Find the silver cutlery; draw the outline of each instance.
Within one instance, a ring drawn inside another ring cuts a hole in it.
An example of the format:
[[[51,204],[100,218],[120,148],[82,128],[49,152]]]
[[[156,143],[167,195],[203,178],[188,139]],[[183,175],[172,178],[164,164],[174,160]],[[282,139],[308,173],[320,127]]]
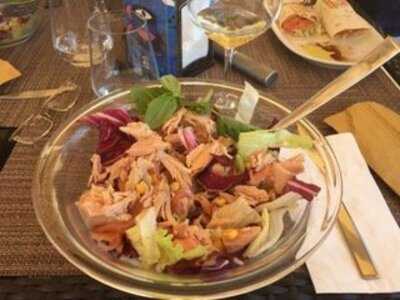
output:
[[[323,105],[329,102],[336,97],[372,73],[399,53],[400,53],[400,47],[394,39],[390,37],[387,37],[373,50],[358,63],[348,69],[335,79],[319,91],[313,96],[295,109],[288,115],[280,120],[278,123],[273,126],[272,130],[282,129],[288,127],[293,124],[302,119]]]

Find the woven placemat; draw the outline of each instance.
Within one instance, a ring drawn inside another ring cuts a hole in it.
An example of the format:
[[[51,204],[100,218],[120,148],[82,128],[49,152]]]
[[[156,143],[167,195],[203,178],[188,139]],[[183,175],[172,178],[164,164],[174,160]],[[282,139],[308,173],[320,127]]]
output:
[[[72,275],[80,273],[56,252],[46,239],[37,222],[32,208],[30,192],[34,167],[45,140],[33,147],[17,145],[0,174],[0,276],[9,276]],[[23,76],[8,84],[0,87],[0,93],[8,93],[26,90],[56,87],[68,79],[78,83],[82,86],[82,92],[76,108],[94,98],[90,85],[90,73],[88,69],[75,68],[62,61],[52,48],[50,33],[50,24],[45,18],[39,30],[30,41],[17,47],[0,51],[0,57],[8,60],[22,72]],[[255,59],[269,65],[278,71],[280,77],[271,88],[266,89],[257,86],[278,99],[290,107],[295,107],[340,74],[340,71],[320,68],[292,54],[269,32],[246,47],[244,51]],[[336,101],[332,102],[313,114],[311,118],[325,134],[333,133],[322,121],[325,117],[359,101],[371,100],[379,102],[400,113],[400,93],[382,71],[377,72],[339,97]],[[41,105],[41,100],[28,100],[10,101],[0,100],[0,126],[15,127]],[[383,193],[394,215],[400,221],[400,200],[390,189],[377,179]],[[222,67],[217,64],[212,68],[199,76],[203,78],[222,78]],[[228,76],[228,80],[240,83],[247,79],[235,71]],[[53,116],[58,124],[66,114],[57,114]]]

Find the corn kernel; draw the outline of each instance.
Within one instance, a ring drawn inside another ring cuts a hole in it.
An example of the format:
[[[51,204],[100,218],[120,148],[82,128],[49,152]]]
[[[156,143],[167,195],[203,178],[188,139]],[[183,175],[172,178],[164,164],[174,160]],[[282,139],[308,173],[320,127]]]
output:
[[[180,189],[180,185],[179,183],[175,181],[175,183],[174,181],[171,185],[171,190],[175,192],[179,190]]]
[[[226,202],[227,202],[225,198],[221,197],[218,197],[212,201],[216,204],[216,205],[220,207],[226,204]]]
[[[231,240],[235,239],[238,235],[239,234],[238,230],[234,229],[226,229],[225,231],[224,229],[223,235],[226,239]]]
[[[141,195],[145,194],[148,190],[148,186],[147,185],[144,181],[140,181],[136,186],[135,188],[136,192],[140,194]]]

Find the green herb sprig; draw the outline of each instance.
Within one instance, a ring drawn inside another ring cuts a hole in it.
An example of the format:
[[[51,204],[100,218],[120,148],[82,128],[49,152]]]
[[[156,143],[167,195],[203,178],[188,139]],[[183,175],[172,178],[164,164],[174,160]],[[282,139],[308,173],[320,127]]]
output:
[[[133,87],[130,92],[130,101],[135,104],[136,111],[144,117],[145,122],[153,129],[157,129],[170,119],[177,110],[184,107],[198,114],[205,115],[211,113],[211,106],[210,102],[214,92],[210,90],[205,97],[201,97],[195,101],[188,101],[183,98],[181,85],[177,78],[172,75],[165,75],[160,80],[162,87],[155,87],[149,88],[138,86]]]

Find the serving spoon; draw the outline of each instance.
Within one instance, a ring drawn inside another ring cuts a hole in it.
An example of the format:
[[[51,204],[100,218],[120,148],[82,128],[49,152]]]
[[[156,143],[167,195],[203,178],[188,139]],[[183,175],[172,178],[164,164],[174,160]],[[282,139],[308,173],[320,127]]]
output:
[[[388,61],[400,52],[400,47],[394,39],[390,37],[386,37],[378,46],[363,58],[360,62],[346,70],[342,74],[319,91],[309,99],[295,109],[289,114],[283,118],[270,129],[277,130],[286,128],[302,119],[323,105],[327,103],[369,75]]]

